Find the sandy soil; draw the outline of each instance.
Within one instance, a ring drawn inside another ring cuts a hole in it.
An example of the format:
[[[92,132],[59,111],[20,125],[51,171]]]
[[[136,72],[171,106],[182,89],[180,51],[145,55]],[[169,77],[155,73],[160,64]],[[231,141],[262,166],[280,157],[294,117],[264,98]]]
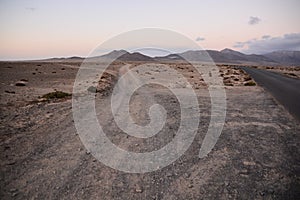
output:
[[[71,93],[74,80],[80,63],[67,63],[59,62],[53,63],[23,62],[15,63],[1,62],[0,115],[1,121],[0,146],[1,150],[0,163],[0,199],[167,199],[297,199],[299,195],[299,139],[300,128],[299,123],[263,89],[257,86],[243,86],[248,76],[239,70],[228,67],[219,68],[224,77],[229,77],[231,85],[226,86],[227,100],[227,116],[223,132],[212,152],[204,159],[198,159],[199,148],[207,129],[210,116],[210,98],[200,75],[196,74],[183,64],[174,66],[188,77],[196,91],[200,103],[201,117],[198,133],[192,145],[184,155],[171,165],[154,172],[142,174],[129,174],[112,169],[102,164],[86,151],[77,134],[72,115],[72,104],[70,98],[46,101],[39,101],[39,96],[57,90]],[[110,95],[97,95],[97,111],[107,113],[101,121],[111,141],[125,149],[138,152],[160,148],[172,139],[178,127],[180,118],[178,101],[166,88],[147,87],[150,93],[168,112],[167,124],[157,136],[145,140],[129,137],[119,129],[113,120],[108,107],[103,106],[110,100]],[[133,117],[141,124],[147,122],[147,106],[143,105],[144,99],[136,93],[132,101]],[[109,78],[104,79],[105,92],[109,89],[106,84]],[[26,86],[14,86],[20,80]],[[120,65],[116,64],[111,70],[114,72]]]

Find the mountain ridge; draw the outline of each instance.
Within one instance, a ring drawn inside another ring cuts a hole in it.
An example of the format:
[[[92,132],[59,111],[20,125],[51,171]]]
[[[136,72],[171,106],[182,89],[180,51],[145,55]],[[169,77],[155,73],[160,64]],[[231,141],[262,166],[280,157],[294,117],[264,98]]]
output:
[[[193,62],[211,62],[227,64],[238,64],[261,65],[269,65],[276,66],[274,65],[300,66],[300,51],[290,51],[286,50],[276,51],[264,54],[246,54],[227,48],[219,51],[215,50],[189,50],[184,52],[178,53],[174,53],[164,56],[158,56],[154,57],[148,56],[138,52],[133,52],[131,53],[125,50],[114,50],[106,54],[100,56],[88,57],[87,59],[95,60],[99,59],[103,60],[132,61],[146,61],[150,62],[173,61],[183,61],[185,60]],[[60,58],[55,58],[61,60],[61,59],[76,60],[85,59],[84,57],[72,56],[74,57]]]

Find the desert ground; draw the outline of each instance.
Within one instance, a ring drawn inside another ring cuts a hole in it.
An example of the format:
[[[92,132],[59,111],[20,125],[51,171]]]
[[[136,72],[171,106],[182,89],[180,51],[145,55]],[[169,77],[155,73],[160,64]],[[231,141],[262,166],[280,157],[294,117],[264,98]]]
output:
[[[257,85],[249,75],[236,66],[220,65],[219,71],[225,85],[227,105],[227,113],[223,131],[213,150],[204,159],[198,157],[200,147],[208,127],[211,112],[210,107],[211,103],[207,87],[201,75],[185,63],[169,63],[168,65],[182,74],[188,79],[197,95],[201,116],[198,132],[193,143],[183,156],[167,167],[152,172],[137,174],[125,173],[106,166],[92,156],[82,143],[75,128],[72,112],[72,93],[74,81],[81,62],[74,61],[44,62],[1,62],[0,113],[0,150],[0,199],[7,199],[296,199],[300,196],[299,161],[300,123],[266,91]],[[136,152],[143,152],[161,148],[173,138],[180,123],[180,108],[175,96],[165,88],[154,85],[145,87],[150,95],[167,110],[167,122],[159,134],[148,139],[138,139],[127,135],[120,130],[114,121],[109,107],[105,106],[109,102],[112,89],[119,76],[121,67],[127,63],[119,62],[111,65],[105,76],[101,78],[97,88],[90,88],[90,92],[96,92],[96,113],[106,113],[99,116],[99,120],[111,141],[123,149]],[[147,115],[149,106],[144,98],[138,92],[132,97],[131,106],[133,117],[138,124],[146,124],[149,120]],[[159,66],[155,71],[151,71],[147,74],[155,79],[160,70]],[[132,70],[141,63],[128,63]],[[283,68],[284,73],[294,73]],[[187,87],[178,82],[178,87]],[[296,76],[300,77],[297,70]]]

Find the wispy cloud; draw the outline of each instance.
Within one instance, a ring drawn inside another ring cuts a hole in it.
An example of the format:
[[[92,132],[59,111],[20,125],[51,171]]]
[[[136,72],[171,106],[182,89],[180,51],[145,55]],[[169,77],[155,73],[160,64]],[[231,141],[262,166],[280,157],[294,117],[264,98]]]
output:
[[[245,46],[245,42],[237,42],[232,46],[235,48],[243,48]]]
[[[252,16],[250,16],[248,23],[250,25],[254,25],[258,24],[261,20],[260,18]]]
[[[263,38],[261,39],[268,39],[272,37],[269,35],[265,35],[261,37]]]
[[[203,37],[198,37],[194,40],[199,41],[204,41],[206,39]]]
[[[282,36],[276,37],[274,37],[267,35],[261,37],[263,38],[259,39],[253,39],[243,42],[237,42],[233,47],[240,49],[245,53],[255,53],[259,54],[268,53],[273,51],[284,50],[293,50],[300,51],[300,33],[289,33],[291,34],[286,34]]]

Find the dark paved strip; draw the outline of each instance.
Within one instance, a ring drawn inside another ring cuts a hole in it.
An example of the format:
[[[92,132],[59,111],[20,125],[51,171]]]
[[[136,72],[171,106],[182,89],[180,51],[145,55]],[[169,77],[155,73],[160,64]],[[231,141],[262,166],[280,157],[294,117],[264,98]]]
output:
[[[255,81],[261,86],[263,87],[273,95],[290,113],[300,120],[300,80],[287,77],[277,73],[253,68],[245,67],[241,67],[242,69],[252,76]]]

